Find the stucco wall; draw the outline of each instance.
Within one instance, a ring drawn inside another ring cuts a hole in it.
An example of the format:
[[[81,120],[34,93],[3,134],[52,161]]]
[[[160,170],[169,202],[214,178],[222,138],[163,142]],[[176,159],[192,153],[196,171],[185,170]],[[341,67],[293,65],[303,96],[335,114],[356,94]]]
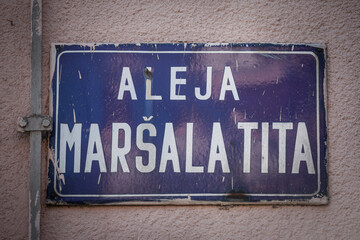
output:
[[[326,206],[238,206],[227,209],[212,206],[122,207],[117,206],[97,207],[50,207],[42,204],[41,234],[43,239],[240,239],[359,239],[360,233],[360,150],[359,122],[360,114],[360,83],[359,79],[360,53],[360,1],[216,1],[80,1],[44,1],[43,7],[43,111],[48,114],[49,58],[50,42],[78,43],[83,42],[123,43],[146,42],[264,42],[287,43],[323,43],[327,44],[328,146],[330,204]],[[0,100],[0,239],[26,239],[28,234],[29,134],[16,132],[16,118],[30,114],[30,1],[2,1],[1,6]],[[43,174],[43,202],[45,198],[46,174],[46,141],[44,141]]]

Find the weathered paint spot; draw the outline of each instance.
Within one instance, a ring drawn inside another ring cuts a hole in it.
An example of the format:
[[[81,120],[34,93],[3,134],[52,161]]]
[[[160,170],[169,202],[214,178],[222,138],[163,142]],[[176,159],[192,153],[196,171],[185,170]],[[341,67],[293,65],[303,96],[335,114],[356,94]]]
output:
[[[144,116],[143,115],[143,120],[145,121],[149,121],[154,117],[152,116],[148,116],[150,117]]]
[[[98,181],[97,184],[99,185],[101,178],[101,172],[98,177]]]
[[[73,107],[73,118],[75,124],[76,122],[76,118],[75,109]]]

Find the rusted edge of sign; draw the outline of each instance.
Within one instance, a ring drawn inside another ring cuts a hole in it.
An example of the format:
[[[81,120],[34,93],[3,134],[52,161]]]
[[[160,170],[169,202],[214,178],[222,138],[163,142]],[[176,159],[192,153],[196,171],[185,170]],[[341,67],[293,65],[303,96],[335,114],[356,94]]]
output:
[[[140,201],[115,202],[109,203],[96,203],[84,202],[79,205],[96,206],[111,206],[115,205],[120,206],[157,206],[161,205],[178,206],[187,206],[191,205],[198,206],[224,206],[247,205],[287,205],[285,206],[302,205],[306,206],[311,205],[311,206],[322,205],[328,205],[329,201],[328,197],[323,197],[319,198],[313,198],[309,200],[288,200],[280,201],[276,200],[268,201],[263,200],[258,202],[251,202],[231,201],[227,202],[221,201],[197,201],[195,200],[183,199],[163,200],[150,202]],[[47,200],[47,205],[60,206],[78,206],[78,203],[74,203],[60,202],[51,200]]]

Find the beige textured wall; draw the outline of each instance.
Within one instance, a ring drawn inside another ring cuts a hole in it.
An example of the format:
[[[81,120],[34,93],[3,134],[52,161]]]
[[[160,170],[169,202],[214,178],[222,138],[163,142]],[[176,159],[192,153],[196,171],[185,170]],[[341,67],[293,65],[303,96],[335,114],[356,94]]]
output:
[[[330,204],[326,206],[284,206],[280,207],[262,206],[238,206],[228,209],[213,206],[163,207],[56,207],[42,206],[41,234],[43,239],[254,239],[360,239],[360,134],[360,83],[359,79],[360,53],[360,1],[304,1],[196,1],[192,0],[172,1],[87,1],[83,0],[63,1],[43,0],[43,93],[44,113],[48,112],[49,57],[50,43],[59,42],[77,43],[82,42],[124,43],[145,42],[264,42],[287,43],[324,43],[328,46],[327,71],[328,93],[328,131]],[[29,135],[16,132],[16,118],[29,115],[30,57],[30,0],[0,0],[1,48],[0,63],[0,239],[26,239],[28,234]],[[46,156],[43,160],[43,201],[45,197],[46,173]],[[44,155],[46,144],[44,140]]]

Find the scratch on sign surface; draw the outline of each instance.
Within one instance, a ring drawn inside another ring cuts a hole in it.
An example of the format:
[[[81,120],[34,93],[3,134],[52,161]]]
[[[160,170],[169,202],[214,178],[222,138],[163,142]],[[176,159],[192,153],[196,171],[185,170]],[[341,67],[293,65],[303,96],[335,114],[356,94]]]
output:
[[[143,120],[146,121],[150,121],[153,117],[154,116],[146,117],[148,116],[143,116]]]
[[[60,161],[58,159],[55,163],[55,158],[54,149],[50,149],[48,153],[49,154],[49,158],[53,164],[53,165],[55,169],[55,173],[57,178],[59,182],[59,189],[61,192],[62,186],[62,184],[65,185],[65,178],[64,174],[62,174],[60,169],[57,163]]]
[[[76,123],[76,119],[75,110],[73,107],[73,113],[74,123]]]
[[[178,86],[178,90],[177,95],[179,95],[180,91],[180,85],[181,87],[180,83]]]
[[[101,177],[101,172],[99,175],[97,184],[99,185]]]
[[[159,54],[157,53],[157,60],[159,60]],[[157,45],[157,44],[155,44],[155,48],[157,52]]]

